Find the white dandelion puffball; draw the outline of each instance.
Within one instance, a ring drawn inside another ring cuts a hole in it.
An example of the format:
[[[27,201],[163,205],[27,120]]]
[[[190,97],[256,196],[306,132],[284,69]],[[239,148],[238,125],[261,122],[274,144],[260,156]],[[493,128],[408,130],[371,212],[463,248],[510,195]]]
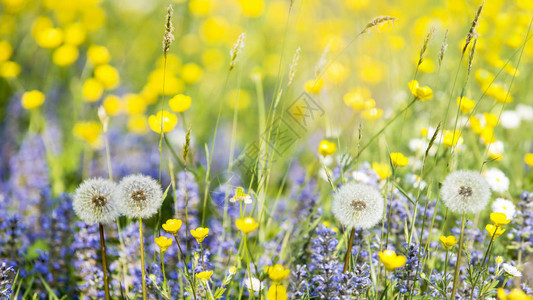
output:
[[[157,213],[163,202],[161,185],[151,177],[138,174],[139,175],[130,175],[122,179],[117,189],[117,193],[116,197],[119,203],[122,214],[131,218],[148,218]]]
[[[515,214],[516,210],[516,208],[513,202],[509,200],[502,198],[497,198],[492,204],[492,208],[493,212],[497,212],[506,214],[507,219],[512,220]]]
[[[116,189],[116,184],[112,181],[100,178],[92,178],[84,181],[75,191],[73,199],[73,208],[77,216],[85,222],[90,225],[97,223],[104,224],[110,223],[120,216],[120,212],[118,206],[114,193]]]
[[[360,228],[367,229],[372,227],[378,223],[383,217],[384,203],[384,199],[378,190],[366,184],[353,182],[351,182],[342,186],[333,197],[332,210],[333,214],[342,225],[348,228]]]
[[[507,192],[510,183],[508,177],[500,170],[496,168],[491,168],[483,173],[483,175],[489,184],[492,191],[499,193],[503,193]]]
[[[461,213],[475,213],[479,212],[485,208],[489,201],[491,194],[488,182],[478,172],[465,170],[451,172],[443,182],[441,189],[441,196],[444,203],[452,212]]]

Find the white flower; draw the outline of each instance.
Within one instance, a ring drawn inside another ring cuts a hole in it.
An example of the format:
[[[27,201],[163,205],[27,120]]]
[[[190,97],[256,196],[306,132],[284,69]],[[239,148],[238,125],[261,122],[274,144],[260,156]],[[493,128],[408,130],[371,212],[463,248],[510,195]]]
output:
[[[75,191],[73,199],[73,207],[75,212],[78,217],[88,224],[96,224],[94,223],[106,224],[114,221],[120,214],[117,203],[115,199],[114,192],[116,188],[116,184],[112,181],[100,178],[92,178],[84,181]]]
[[[522,275],[522,273],[515,267],[507,263],[503,263],[502,266],[505,272],[512,276],[513,277],[521,277]]]
[[[496,212],[503,213],[508,217],[506,218],[512,220],[516,211],[516,208],[512,201],[504,199],[505,198],[497,198],[492,204],[492,208],[493,212]]]
[[[490,186],[493,191],[499,193],[503,193],[507,191],[509,187],[509,180],[504,173],[500,170],[496,168],[492,168],[486,171],[485,171],[483,175],[489,184]]]
[[[232,203],[239,202],[243,202],[246,204],[250,204],[252,203],[252,199],[250,195],[244,193],[244,189],[242,187],[238,187],[235,192],[235,194],[229,201]]]
[[[428,144],[425,140],[419,139],[411,139],[409,142],[409,149],[414,152],[419,153],[425,151],[428,145]]]
[[[500,141],[494,141],[496,142],[487,145],[487,148],[490,155],[494,156],[498,156],[503,155],[504,151],[504,143]]]
[[[373,181],[373,177],[372,179],[366,172],[357,170],[352,173],[352,175],[353,179],[358,182],[364,183],[368,183]]]
[[[263,290],[265,286],[264,286],[258,278],[254,277],[253,276],[250,281],[250,278],[251,277],[246,277],[243,281],[248,290],[254,291],[254,294],[257,295],[259,294],[259,291]]]
[[[479,173],[474,171],[463,170],[461,171],[456,171],[449,174],[444,181],[441,188],[441,195],[444,203],[452,212],[461,213],[477,213],[484,209],[488,203],[491,193],[488,183]]]
[[[516,107],[516,111],[520,116],[521,120],[529,121],[533,121],[533,107],[528,105],[520,104],[519,103]]]
[[[161,187],[157,181],[150,177],[138,174],[139,175],[131,175],[123,178],[119,185],[116,193],[116,197],[119,202],[120,207],[123,214],[131,218],[148,218],[157,213],[163,202],[162,192]]]
[[[332,210],[333,214],[342,225],[348,228],[361,228],[365,229],[370,228],[377,224],[383,218],[384,200],[379,191],[368,185],[354,182],[350,182],[342,186],[333,197]]]
[[[501,114],[500,119],[501,126],[508,129],[515,129],[519,127],[520,125],[521,119],[519,113],[515,111],[503,111]]]

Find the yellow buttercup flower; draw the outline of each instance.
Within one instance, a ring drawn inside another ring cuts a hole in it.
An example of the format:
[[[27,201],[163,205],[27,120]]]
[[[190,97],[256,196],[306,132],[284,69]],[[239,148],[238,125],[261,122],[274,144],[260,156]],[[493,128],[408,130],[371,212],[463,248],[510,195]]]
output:
[[[287,300],[288,298],[287,291],[286,293],[286,289],[283,285],[273,284],[269,289],[267,293],[267,299],[270,300]]]
[[[74,135],[81,139],[86,141],[93,146],[98,146],[100,139],[100,134],[102,130],[100,124],[96,122],[91,121],[89,122],[79,122],[74,125],[73,131]]]
[[[180,74],[181,78],[183,79],[185,83],[189,84],[193,84],[197,82],[201,79],[203,75],[203,71],[199,65],[193,63],[189,63],[182,66]]]
[[[66,66],[70,65],[76,61],[79,55],[79,51],[78,51],[77,47],[70,45],[66,44],[55,49],[53,54],[52,59],[54,63],[55,64],[59,66]]]
[[[489,225],[486,225],[485,229],[489,234],[492,238],[493,235],[495,239],[496,238],[498,237],[506,231],[506,229],[496,226],[492,224],[487,224]]]
[[[167,232],[172,234],[176,234],[181,227],[182,225],[182,221],[178,219],[168,219],[165,224],[162,225],[162,228]]]
[[[197,229],[194,229],[190,231],[191,235],[196,239],[198,243],[200,243],[208,236],[209,232],[209,228],[198,227]]]
[[[476,104],[475,101],[466,97],[458,97],[456,101],[460,109],[463,113],[469,113],[472,111]]]
[[[429,100],[433,98],[433,93],[432,89],[426,86],[421,87],[418,82],[417,80],[413,80],[407,84],[411,92],[414,96],[422,101],[424,101]]]
[[[376,173],[380,179],[384,179],[388,178],[391,174],[391,172],[389,164],[381,163],[374,162],[373,164],[372,162],[372,168]]]
[[[176,112],[183,112],[189,109],[191,105],[192,99],[190,96],[187,96],[182,94],[178,94],[171,99],[169,101],[169,105],[172,110]]]
[[[105,97],[103,101],[103,105],[107,113],[112,116],[115,116],[121,113],[122,109],[122,103],[121,98],[115,95],[109,95]]]
[[[203,271],[196,274],[196,277],[202,280],[207,280],[212,276],[213,272],[213,270],[209,271]]]
[[[390,158],[394,166],[397,166],[402,167],[407,165],[409,161],[409,159],[401,153],[399,152],[393,152],[391,153],[390,154]]]
[[[140,114],[138,115],[129,115],[127,123],[127,127],[129,131],[138,134],[145,134],[148,130],[147,122],[147,118],[144,115]]]
[[[524,162],[528,165],[533,167],[533,153],[527,153],[524,157]]]
[[[253,218],[249,217],[242,219],[237,219],[235,223],[238,229],[242,231],[244,233],[242,234],[247,234],[257,229],[259,225]]]
[[[123,100],[125,104],[125,110],[126,114],[130,115],[134,115],[141,114],[145,112],[147,106],[147,102],[143,96],[136,94],[130,93],[123,95]]]
[[[37,32],[35,39],[38,45],[43,48],[55,48],[59,46],[62,42],[63,40],[63,34],[62,30],[57,28],[49,27],[50,28],[45,28]]]
[[[318,151],[321,155],[325,157],[325,156],[332,155],[336,150],[336,144],[332,142],[330,142],[326,140],[322,140],[319,145],[318,147]]]
[[[265,5],[263,0],[239,0],[240,7],[243,14],[244,15],[248,17],[258,17],[263,13],[265,6]]]
[[[319,78],[318,79],[314,79],[308,80],[305,84],[304,88],[306,92],[314,94],[318,94],[321,91],[324,84],[324,83],[323,79]]]
[[[170,239],[164,236],[162,236],[155,238],[155,240],[156,243],[159,247],[161,251],[161,252],[165,252],[172,244],[172,239]]]
[[[377,253],[381,261],[384,265],[386,269],[390,271],[401,267],[405,265],[406,263],[406,257],[401,255],[397,255],[394,251],[390,250],[386,250],[382,252],[381,251]]]
[[[454,146],[458,144],[462,144],[463,140],[461,136],[461,132],[458,130],[445,130],[443,133],[443,144],[448,147],[450,147]]]
[[[266,266],[265,271],[273,281],[278,282],[282,281],[284,279],[289,275],[290,271],[289,269],[285,269],[282,265],[278,264],[273,265],[275,266]]]
[[[505,213],[495,212],[490,214],[490,220],[493,222],[494,226],[500,227],[505,225],[509,224],[511,220],[509,219],[507,219],[507,215]]]
[[[78,23],[72,23],[65,27],[64,32],[64,37],[65,43],[74,46],[79,46],[85,41],[87,33],[85,28],[82,24]]]
[[[498,288],[497,292],[497,296],[499,300],[533,300],[533,296],[528,295],[523,291],[520,289],[512,289],[507,295],[503,288]]]
[[[94,102],[98,101],[101,97],[104,91],[104,86],[97,80],[93,78],[88,78],[84,83],[82,87],[82,93],[83,97],[86,102]]]
[[[458,243],[458,240],[454,237],[456,236],[440,236],[439,240],[444,247],[449,250],[450,249],[456,244]]]
[[[3,62],[8,60],[11,56],[12,55],[13,49],[10,43],[6,41],[0,41],[0,62]]]
[[[103,64],[105,65],[100,65],[95,68],[94,74],[95,78],[103,84],[106,89],[113,89],[119,84],[120,78],[118,71],[113,67],[109,65]]]
[[[20,74],[21,70],[21,69],[20,65],[15,62],[11,61],[7,61],[0,63],[0,77],[7,78],[12,78],[16,77]]]
[[[91,45],[88,50],[87,52],[87,56],[89,60],[90,61],[95,65],[106,64],[109,62],[111,57],[109,52],[107,48],[103,46],[95,45]]]
[[[367,120],[371,120],[370,121],[378,119],[383,115],[383,110],[378,108],[369,108],[371,109],[367,109],[361,112],[361,117]]]
[[[156,115],[152,115],[148,118],[148,122],[150,127],[154,132],[159,133],[163,132],[164,133],[168,132],[174,129],[178,121],[177,117],[173,114],[167,111],[159,111]]]
[[[22,107],[29,110],[32,109],[36,108],[40,106],[44,103],[45,99],[45,95],[41,92],[37,90],[35,90],[26,92],[22,95],[21,101]]]
[[[192,0],[190,1],[189,2],[189,9],[191,13],[192,14],[196,16],[204,16],[208,15],[212,8],[213,4],[211,0]]]

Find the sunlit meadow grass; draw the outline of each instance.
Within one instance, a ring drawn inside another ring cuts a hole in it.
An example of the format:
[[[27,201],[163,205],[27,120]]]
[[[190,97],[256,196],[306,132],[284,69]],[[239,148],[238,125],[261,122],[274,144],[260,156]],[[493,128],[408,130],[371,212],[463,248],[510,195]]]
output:
[[[533,299],[533,153],[532,30],[533,2],[527,0],[411,1],[184,0],[164,1],[118,0],[0,0],[0,299],[435,299]]]

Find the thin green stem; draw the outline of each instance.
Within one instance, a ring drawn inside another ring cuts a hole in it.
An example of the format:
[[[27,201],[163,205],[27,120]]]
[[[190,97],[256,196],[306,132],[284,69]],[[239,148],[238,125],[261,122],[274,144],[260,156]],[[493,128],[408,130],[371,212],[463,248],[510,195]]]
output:
[[[108,273],[106,255],[105,239],[104,234],[103,225],[99,224],[100,241],[102,260],[102,266],[104,278],[105,299],[107,300],[111,299],[110,297],[109,284]]]
[[[146,280],[146,276],[144,252],[143,231],[143,229],[142,218],[139,218],[139,225],[140,245],[141,262],[142,280],[142,286],[143,300],[147,300]]]
[[[455,269],[453,284],[452,293],[450,299],[455,299],[456,292],[459,279],[461,255],[463,246],[464,232],[465,225],[466,221],[466,216],[464,212],[462,216],[461,228],[461,232],[458,247],[457,259]]]

